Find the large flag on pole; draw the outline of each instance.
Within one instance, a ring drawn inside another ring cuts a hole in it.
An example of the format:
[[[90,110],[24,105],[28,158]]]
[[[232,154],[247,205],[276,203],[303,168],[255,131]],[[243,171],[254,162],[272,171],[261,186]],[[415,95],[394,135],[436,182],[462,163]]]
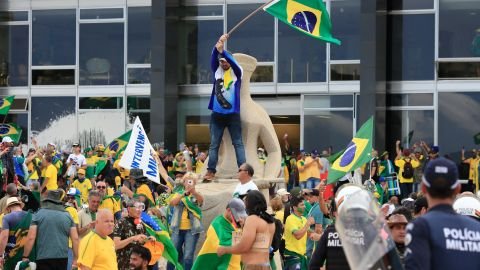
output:
[[[158,167],[156,160],[154,156],[154,150],[150,143],[146,133],[140,120],[137,116],[132,128],[130,139],[122,157],[119,164],[122,167],[126,169],[139,168],[143,170],[145,176],[153,182],[160,183]]]
[[[14,96],[7,96],[9,97],[1,98],[0,99],[0,115],[7,115],[13,102],[14,98]]]
[[[18,143],[20,139],[22,133],[22,129],[14,123],[9,123],[11,124],[0,124],[0,138],[6,137],[7,136],[11,138],[15,143]]]
[[[358,168],[369,161],[370,161],[371,157],[372,148],[373,126],[374,126],[373,115],[363,124],[354,137],[348,145],[342,154],[335,160],[330,168],[327,183],[329,184],[335,182],[342,177],[347,173],[352,171]]]
[[[288,25],[301,32],[314,38],[339,45],[341,44],[341,41],[333,37],[331,33],[331,29],[332,27],[329,15],[322,0],[275,0],[264,8],[264,10]]]

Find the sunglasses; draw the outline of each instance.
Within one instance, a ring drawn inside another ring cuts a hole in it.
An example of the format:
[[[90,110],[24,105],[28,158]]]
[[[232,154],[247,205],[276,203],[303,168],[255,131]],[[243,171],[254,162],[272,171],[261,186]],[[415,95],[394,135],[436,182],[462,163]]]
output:
[[[106,189],[106,186],[97,186],[97,189]]]
[[[138,203],[140,204],[137,204],[129,206],[129,207],[133,207],[137,209],[138,210],[144,211],[145,209],[145,205],[142,203]]]
[[[239,168],[238,172],[245,171],[246,171],[248,170],[240,169]]]

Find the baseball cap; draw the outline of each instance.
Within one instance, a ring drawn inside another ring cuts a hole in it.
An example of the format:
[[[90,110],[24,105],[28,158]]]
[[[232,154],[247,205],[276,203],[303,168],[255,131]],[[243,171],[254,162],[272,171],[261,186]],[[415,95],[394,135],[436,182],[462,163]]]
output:
[[[295,197],[297,198],[302,196],[302,189],[299,187],[295,187],[291,189],[290,192],[291,197]]]
[[[4,138],[3,136],[2,143],[12,143],[13,141],[9,136],[5,136]]]
[[[432,146],[430,151],[433,153],[438,153],[439,151],[439,146]]]
[[[226,58],[222,57],[218,59],[220,60],[218,61],[227,61]]]
[[[448,183],[449,187],[453,190],[457,187],[459,183],[458,178],[459,178],[457,166],[451,161],[445,158],[441,157],[430,161],[425,169],[423,179],[422,177],[422,182],[429,188],[435,187],[437,179],[445,179]]]
[[[314,155],[319,155],[319,154],[318,150],[314,149],[315,150],[312,150],[311,154]]]
[[[85,169],[80,168],[79,170],[78,168],[77,174],[81,174],[85,175],[86,172]]]
[[[236,221],[237,221],[248,216],[246,212],[245,204],[244,203],[241,199],[237,198],[232,198],[227,205],[227,208],[230,209]]]
[[[74,143],[73,142],[72,147],[80,147],[81,146],[80,143],[76,142],[78,143]]]
[[[282,188],[277,191],[277,195],[282,196],[291,194],[284,188]]]
[[[74,188],[70,188],[67,192],[67,195],[72,196],[80,195],[80,191],[78,189]]]

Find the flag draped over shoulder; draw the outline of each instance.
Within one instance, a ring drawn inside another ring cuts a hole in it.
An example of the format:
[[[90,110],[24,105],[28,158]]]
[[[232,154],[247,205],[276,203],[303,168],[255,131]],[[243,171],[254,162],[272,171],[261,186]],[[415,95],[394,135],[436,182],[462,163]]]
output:
[[[188,211],[190,211],[197,219],[201,219],[202,217],[202,213],[201,209],[198,205],[191,201],[190,196],[186,197],[183,197],[181,200],[183,204],[184,204]],[[175,188],[172,194],[176,193],[182,195],[183,195],[185,191],[183,187],[180,187],[176,189]]]
[[[16,124],[15,123],[11,123],[9,124],[0,124],[0,138],[6,137],[7,136],[11,138],[15,143],[18,143],[20,139],[22,133],[22,129]]]
[[[14,96],[7,96],[9,97],[1,98],[0,99],[0,115],[7,115],[13,102],[14,98]]]
[[[148,235],[154,237],[157,242],[163,244],[164,248],[162,256],[169,262],[173,264],[178,270],[183,270],[182,265],[178,261],[178,253],[170,238],[168,231],[166,230],[166,226],[162,223],[160,219],[149,215],[142,211],[141,220],[145,228]]]
[[[115,151],[116,153],[116,157],[118,158],[119,153],[126,149],[127,146],[131,136],[132,131],[130,130],[119,137],[113,140],[107,147],[105,151],[105,154],[109,155],[111,151]]]
[[[297,30],[314,38],[339,45],[341,44],[341,41],[333,37],[331,33],[331,29],[332,27],[329,15],[322,0],[274,0],[272,3],[264,7],[264,10],[281,21]]]
[[[232,246],[232,233],[234,228],[230,222],[223,217],[223,215],[218,215],[212,222],[206,234],[206,239],[193,265],[192,270],[214,269],[221,270],[240,270],[240,256],[238,255],[226,254],[220,257],[216,253],[219,246]]]
[[[343,152],[333,163],[329,171],[327,183],[329,184],[335,182],[342,177],[347,173],[352,171],[358,168],[364,164],[370,161],[371,157],[373,128],[374,120],[373,122],[373,116],[367,120],[357,132],[354,137]]]

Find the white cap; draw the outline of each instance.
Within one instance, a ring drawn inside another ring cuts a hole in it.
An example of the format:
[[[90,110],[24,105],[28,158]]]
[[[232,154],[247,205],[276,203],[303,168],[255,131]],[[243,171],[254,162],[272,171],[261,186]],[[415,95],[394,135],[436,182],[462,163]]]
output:
[[[284,188],[280,188],[282,189],[277,190],[277,195],[282,196],[291,194]]]
[[[455,201],[453,205],[453,208],[458,214],[472,216],[478,218],[480,218],[479,213],[480,215],[480,200],[476,197],[473,195],[460,195]]]
[[[12,143],[13,141],[9,136],[5,136],[4,138],[3,136],[2,143]]]

